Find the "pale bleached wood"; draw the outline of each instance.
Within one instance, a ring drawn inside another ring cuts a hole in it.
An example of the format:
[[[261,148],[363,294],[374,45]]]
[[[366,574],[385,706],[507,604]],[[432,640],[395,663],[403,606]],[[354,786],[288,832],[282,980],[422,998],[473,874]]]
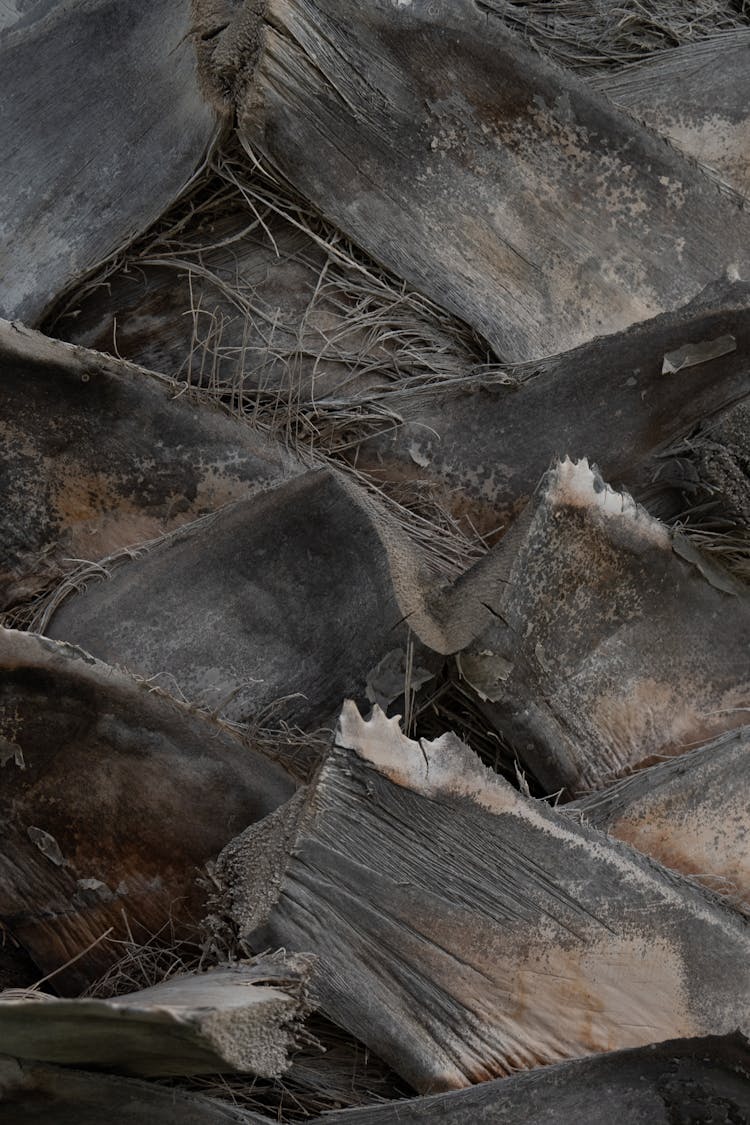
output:
[[[206,899],[195,881],[205,863],[246,824],[267,814],[288,798],[295,786],[283,769],[222,727],[145,683],[140,683],[68,645],[26,633],[0,630],[0,759],[3,768],[0,795],[3,843],[0,853],[0,919],[38,964],[41,974],[55,972],[51,986],[64,994],[76,994],[103,973],[122,953],[121,941],[147,942],[156,934],[193,938]],[[107,930],[115,941],[101,941]]]
[[[215,56],[205,64],[206,79],[235,99],[241,137],[357,244],[444,308],[460,316],[487,339],[502,359],[538,359],[679,306],[732,267],[747,273],[750,224],[737,199],[727,197],[701,169],[583,83],[538,57],[472,0],[415,0],[408,4],[359,3],[355,18],[346,0],[270,0],[259,18],[257,4],[249,5],[215,41]]]
[[[564,811],[583,816],[585,821],[628,843],[671,868],[696,877],[746,912],[750,911],[750,846],[748,842],[750,809],[750,729],[744,727],[678,757],[651,766],[600,791],[566,805]]]
[[[214,901],[215,924],[230,918],[242,939],[258,949],[276,945],[317,955],[314,989],[324,1012],[364,1041],[421,1092],[445,1090],[572,1057],[690,1035],[726,1033],[748,1022],[750,929],[743,918],[720,901],[633,850],[521,794],[491,772],[450,733],[431,743],[410,741],[378,709],[367,723],[350,702],[344,707],[332,750],[311,787],[224,848],[215,868],[222,890]]]
[[[625,493],[613,490],[585,460],[560,462],[547,473],[513,540],[502,545],[456,588],[446,611],[455,632],[458,672],[479,695],[484,712],[550,793],[562,789],[568,797],[605,785],[627,772],[663,756],[680,754],[726,730],[744,725],[750,700],[750,602],[743,586],[698,553],[679,532],[672,532]],[[485,615],[485,627],[476,629],[480,613]],[[467,642],[466,630],[478,630]]]
[[[107,999],[60,999],[40,994],[0,993],[0,1052],[49,1063],[106,1069],[133,1076],[154,1077],[230,1072],[251,1073],[270,1078],[280,1076],[289,1066],[289,1052],[297,1045],[299,1028],[309,1007],[305,988],[309,967],[304,958],[277,957],[260,958],[252,964],[217,968],[204,973],[176,975],[153,987]]]

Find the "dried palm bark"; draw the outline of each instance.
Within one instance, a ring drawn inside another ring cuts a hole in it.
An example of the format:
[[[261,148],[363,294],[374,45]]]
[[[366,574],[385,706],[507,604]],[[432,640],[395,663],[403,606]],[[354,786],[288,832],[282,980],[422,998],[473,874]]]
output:
[[[247,494],[258,485],[291,475],[300,468],[280,447],[231,419],[216,405],[183,399],[184,386],[116,359],[46,338],[19,325],[0,322],[0,567],[1,606],[7,608],[59,582],[66,568],[65,560],[100,559],[120,549],[159,536]]]
[[[709,287],[696,300],[675,313],[666,314],[519,371],[520,386],[509,386],[489,373],[411,395],[406,385],[396,405],[402,422],[359,444],[354,455],[358,467],[383,483],[400,482],[429,487],[442,505],[486,534],[509,525],[526,504],[553,456],[591,457],[615,486],[624,486],[667,516],[684,506],[673,495],[659,455],[701,423],[750,393],[750,286],[724,282]],[[664,357],[685,345],[724,340],[725,353],[666,375]]]
[[[747,844],[750,797],[750,731],[746,726],[685,754],[654,765],[603,790],[566,805],[565,811],[582,815],[586,822],[624,841],[668,867],[699,878],[746,912],[750,911],[750,851]]]
[[[750,1113],[749,1051],[747,1038],[738,1034],[730,1036],[684,1039],[564,1063],[456,1092],[338,1113],[319,1120],[321,1125],[409,1125],[437,1120],[446,1125],[475,1125],[478,1121],[518,1125],[600,1125],[617,1120],[622,1125],[672,1125],[691,1122],[713,1125],[745,1120]]]
[[[152,1083],[99,1073],[88,1073],[69,1068],[56,1067],[8,1058],[0,1059],[0,1122],[5,1125],[102,1125],[103,1120],[115,1125],[247,1125],[268,1125],[267,1119],[214,1100]]]
[[[289,1053],[297,1044],[301,1023],[309,1008],[305,986],[310,967],[303,958],[264,957],[249,965],[216,968],[204,973],[176,975],[154,987],[108,999],[60,999],[37,993],[0,993],[0,1051],[23,1058],[86,1068],[101,1068],[139,1077],[158,1077],[239,1071],[275,1078],[289,1067]]]
[[[272,707],[274,718],[308,727],[332,720],[346,693],[364,700],[367,684],[384,658],[405,649],[412,615],[421,616],[428,573],[411,544],[366,494],[340,475],[317,469],[227,508],[211,520],[179,531],[163,544],[114,568],[109,580],[92,582],[84,592],[71,594],[53,616],[49,634],[81,645],[101,659],[117,661],[143,676],[169,672],[187,697],[239,722],[258,717]],[[430,618],[419,626],[427,643],[430,639]]]
[[[592,81],[592,85],[654,130],[668,137],[683,151],[717,173],[729,185],[742,194],[750,197],[750,71],[746,62],[750,45],[750,27],[722,34],[702,42],[688,44],[663,52],[614,74],[604,75]]]
[[[563,788],[569,796],[599,787],[659,756],[680,754],[724,731],[743,725],[750,700],[750,668],[747,657],[750,634],[750,602],[742,585],[700,555],[679,533],[672,533],[624,493],[614,492],[586,462],[564,461],[551,468],[517,530],[515,541],[491,556],[459,587],[448,616],[457,630],[454,641],[460,673],[484,701],[483,711],[550,793]],[[487,623],[465,647],[457,628],[473,628],[480,604]]]
[[[204,61],[206,81],[236,105],[241,136],[325,215],[380,262],[477,330],[505,361],[540,358],[678,307],[733,265],[746,272],[750,218],[705,175],[647,129],[532,52],[469,0],[359,5],[355,22],[343,0],[269,0],[268,5],[250,4],[213,41],[217,54]]]
[[[748,1022],[750,928],[742,917],[705,892],[614,840],[523,796],[485,768],[459,740],[448,734],[432,743],[410,741],[379,710],[365,723],[351,702],[344,707],[332,752],[309,789],[224,848],[215,871],[224,889],[215,902],[215,920],[228,918],[250,946],[309,950],[319,957],[314,985],[324,1011],[363,1040],[421,1092],[445,1090],[575,1056],[691,1035],[726,1033]]]
[[[111,926],[113,938],[155,933],[173,924],[176,941],[189,932],[203,910],[204,895],[194,881],[199,870],[242,826],[272,811],[294,791],[294,785],[281,768],[213,722],[151,688],[99,663],[76,648],[30,634],[1,630],[0,635],[0,757],[4,767],[0,809],[5,831],[0,865],[0,918],[44,972],[55,972],[54,987],[67,994],[88,986],[117,958],[117,945],[100,940]]]
[[[189,0],[161,0],[144,6],[139,0],[91,0],[83,6],[73,0],[47,1],[14,9],[5,4],[0,20],[0,99],[4,105],[0,134],[3,159],[0,171],[0,196],[4,200],[0,226],[0,315],[35,323],[60,293],[154,221],[179,194],[201,162],[217,130],[217,114],[200,88],[195,50],[190,39],[191,21]]]

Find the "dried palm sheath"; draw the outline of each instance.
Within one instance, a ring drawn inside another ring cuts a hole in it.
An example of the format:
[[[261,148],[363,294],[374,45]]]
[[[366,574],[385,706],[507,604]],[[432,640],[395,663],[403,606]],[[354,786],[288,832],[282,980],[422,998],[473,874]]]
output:
[[[143,1081],[5,1058],[0,1061],[0,1124],[5,1125],[101,1125],[105,1121],[111,1125],[262,1125],[267,1119],[221,1102]]]
[[[608,74],[591,80],[592,87],[605,94],[620,107],[634,114],[655,131],[665,135],[687,154],[718,173],[724,181],[742,194],[750,196],[750,69],[747,64],[750,53],[750,29],[743,29],[665,51],[612,75]]]
[[[60,293],[145,228],[176,198],[201,162],[217,130],[217,115],[200,89],[195,51],[190,39],[191,19],[189,0],[161,0],[145,5],[137,0],[66,0],[28,5],[16,13],[6,5],[0,20],[0,99],[3,109],[0,137],[3,159],[0,171],[0,315],[35,323]]]
[[[363,699],[368,680],[386,655],[406,647],[408,617],[422,611],[425,576],[410,545],[362,491],[337,474],[314,470],[221,511],[215,519],[176,533],[167,543],[117,567],[107,581],[91,583],[84,592],[71,594],[52,617],[49,635],[72,640],[101,659],[119,662],[143,676],[169,672],[187,697],[240,722],[273,709],[273,717],[307,727],[333,719],[346,693]],[[422,630],[429,644],[429,619]]]
[[[59,1064],[108,1069],[142,1078],[240,1071],[275,1078],[289,1067],[289,1053],[297,1044],[297,1034],[309,1006],[304,993],[308,967],[302,958],[264,958],[246,966],[222,967],[203,973],[177,975],[153,987],[107,999],[60,999],[36,993],[0,994],[0,1047],[5,1054]]]
[[[4,609],[60,579],[66,559],[99,559],[125,547],[151,539],[244,496],[262,482],[281,479],[296,471],[295,464],[279,447],[234,421],[213,404],[197,403],[181,396],[184,386],[111,357],[48,339],[21,326],[0,321],[0,587]]]
[[[568,1062],[446,1094],[354,1110],[320,1118],[319,1125],[408,1125],[438,1121],[447,1125],[475,1125],[479,1122],[513,1125],[604,1125],[616,1121],[624,1125],[698,1125],[721,1125],[750,1118],[749,1044],[744,1036],[737,1035],[680,1040]]]
[[[329,340],[343,331],[352,354],[361,359],[370,343],[366,331],[348,332],[341,312],[332,301],[317,298],[326,265],[326,253],[305,233],[272,216],[253,224],[247,207],[187,227],[182,236],[188,244],[180,255],[137,257],[74,302],[72,312],[57,323],[54,330],[85,346],[123,355],[148,368],[180,379],[189,375],[196,382],[252,391],[289,390],[304,398],[353,393],[369,381],[333,356]]]
[[[284,770],[202,715],[104,665],[76,648],[30,634],[1,630],[0,635],[0,759],[4,765],[0,807],[4,842],[0,857],[0,918],[45,973],[59,970],[72,957],[79,958],[54,976],[54,987],[65,994],[87,987],[118,957],[117,946],[100,939],[111,926],[114,938],[150,936],[173,924],[176,939],[189,933],[202,912],[203,894],[195,884],[196,872],[245,824],[271,812],[295,790]]]
[[[548,471],[513,543],[485,561],[457,587],[453,607],[448,610],[460,674],[484,702],[483,711],[550,793],[563,788],[569,796],[600,787],[659,756],[676,755],[745,722],[750,699],[750,603],[745,588],[637,505],[627,493],[613,491],[586,462],[565,461]],[[466,645],[462,633],[482,605],[486,623]]]
[[[311,951],[318,957],[313,986],[324,1011],[371,1047],[420,1092],[430,1092],[462,1086],[571,1057],[691,1035],[726,1033],[748,1022],[750,928],[740,914],[635,851],[522,795],[483,765],[450,733],[431,743],[410,741],[378,708],[368,723],[349,702],[342,713],[333,749],[309,789],[228,844],[217,861],[216,919],[230,919],[249,946]]]
[[[467,379],[464,384],[403,397],[397,407],[403,422],[360,444],[354,454],[357,466],[383,482],[421,482],[430,486],[447,509],[486,533],[508,524],[526,503],[553,456],[591,457],[616,486],[624,484],[645,502],[661,501],[669,515],[670,495],[654,457],[703,421],[750,393],[750,286],[724,282],[711,286],[686,307],[534,365],[518,389],[481,376]],[[708,342],[723,341],[719,356],[690,364],[674,374],[664,373],[665,357],[685,346]]]
[[[359,4],[355,20],[342,0],[269,0],[259,20],[256,4],[247,5],[227,30],[215,36],[216,54],[206,65],[206,81],[235,101],[241,136],[354,242],[445,309],[463,318],[491,343],[502,360],[526,360],[552,354],[683,304],[733,264],[743,275],[749,263],[750,218],[699,169],[635,120],[528,50],[470,0],[416,1],[408,5]]]
[[[750,850],[747,845],[747,819],[750,806],[750,732],[746,726],[685,754],[652,766],[599,791],[566,805],[565,811],[582,815],[586,822],[624,841],[668,867],[700,878],[746,912],[750,909]]]

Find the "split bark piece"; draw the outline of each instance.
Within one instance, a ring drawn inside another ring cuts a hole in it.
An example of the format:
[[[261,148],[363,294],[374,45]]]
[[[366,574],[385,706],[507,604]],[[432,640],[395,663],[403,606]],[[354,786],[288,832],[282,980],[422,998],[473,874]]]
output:
[[[204,973],[177,975],[153,987],[108,999],[59,999],[39,994],[0,994],[0,1050],[23,1058],[94,1069],[101,1068],[143,1078],[230,1072],[251,1073],[269,1078],[281,1075],[289,1066],[289,1053],[297,1044],[297,1032],[309,1007],[305,988],[309,967],[303,958],[265,958],[245,966],[218,968]]]
[[[445,309],[463,318],[491,343],[500,358],[516,362],[553,354],[682,305],[734,263],[743,276],[750,265],[750,218],[710,178],[661,139],[580,82],[532,53],[472,0],[417,0],[409,4],[360,3],[354,20],[346,0],[269,0],[260,21],[253,3],[215,40],[216,54],[206,68],[206,80],[234,94],[242,137],[360,246]]]
[[[546,360],[523,374],[529,377],[517,388],[467,376],[465,385],[407,397],[397,405],[404,423],[358,446],[357,465],[381,481],[428,484],[444,507],[486,534],[508,525],[526,504],[553,456],[590,457],[616,487],[625,485],[639,498],[669,515],[673,497],[656,455],[697,425],[750,393],[750,285],[724,282],[712,286],[684,308]],[[662,373],[664,356],[688,344],[696,344],[730,335],[737,342],[734,352],[668,376]]]
[[[248,493],[259,484],[290,475],[298,466],[275,444],[238,423],[218,407],[184,397],[184,386],[116,359],[46,338],[19,325],[0,322],[0,606],[5,608],[60,580],[66,559],[100,559],[124,547],[150,540]]]
[[[144,677],[169,672],[187,697],[240,722],[272,712],[274,718],[311,728],[334,719],[342,697],[350,693],[363,700],[369,675],[389,652],[405,647],[412,614],[420,615],[426,576],[413,549],[363,491],[341,475],[315,470],[222,511],[209,523],[179,531],[168,543],[120,566],[107,581],[92,582],[84,593],[70,595],[52,618],[50,634],[73,641],[103,660],[122,663]],[[429,644],[429,620],[419,628]]]
[[[118,958],[118,947],[99,939],[112,926],[114,938],[126,939],[128,923],[136,936],[150,937],[172,921],[176,940],[189,934],[203,910],[204,895],[194,882],[199,871],[244,825],[271,812],[295,790],[285,771],[213,722],[144,683],[138,683],[73,647],[29,634],[0,629],[0,757],[3,767],[0,813],[5,833],[0,861],[0,917],[45,974],[59,969],[73,957],[79,958],[54,977],[54,987],[65,994],[82,990]]]
[[[708,561],[678,533],[672,533],[625,494],[612,490],[586,461],[563,461],[548,472],[514,542],[485,561],[457,588],[451,610],[456,648],[462,648],[460,631],[482,604],[488,623],[456,657],[460,673],[479,695],[485,713],[549,792],[564,789],[568,796],[604,786],[625,773],[665,755],[677,755],[745,722],[750,699],[750,601],[742,585]]]
[[[604,790],[566,805],[565,811],[582,815],[586,822],[626,842],[665,865],[686,874],[696,876],[745,912],[750,914],[750,850],[746,844],[750,827],[750,728],[744,727],[679,757],[654,765]]]
[[[267,1119],[224,1103],[156,1084],[99,1073],[89,1073],[6,1058],[0,1060],[0,1124],[5,1125],[102,1125],[103,1120],[112,1125],[243,1125],[268,1125]]]
[[[450,733],[431,743],[410,741],[378,708],[367,723],[349,702],[342,714],[333,749],[310,788],[229,844],[219,857],[215,873],[225,889],[215,904],[217,917],[231,919],[251,946],[311,951],[319,958],[313,987],[324,1011],[371,1047],[420,1092],[430,1092],[462,1086],[571,1057],[691,1035],[726,1033],[746,1023],[750,993],[750,928],[740,914],[631,849],[522,795],[488,769]]]
[[[750,47],[750,29],[741,29],[662,52],[647,60],[627,67],[614,76],[609,74],[591,80],[591,85],[612,99],[617,105],[635,115],[651,128],[666,136],[687,154],[718,173],[725,182],[744,195],[750,196]]]
[[[91,0],[84,7],[72,0],[24,5],[20,11],[5,10],[0,18],[0,99],[4,107],[0,137],[4,156],[0,170],[0,197],[5,201],[0,222],[0,315],[35,323],[60,293],[154,221],[182,190],[202,160],[217,130],[217,116],[199,86],[195,51],[190,40],[191,17],[189,0],[162,0],[145,6],[137,0]]]
[[[603,1125],[616,1120],[621,1125],[672,1125],[692,1122],[713,1125],[750,1119],[750,1053],[745,1036],[733,1036],[678,1040],[565,1063],[446,1094],[347,1111],[322,1118],[319,1125],[407,1125],[435,1121],[451,1125],[476,1125],[477,1121],[507,1125]]]

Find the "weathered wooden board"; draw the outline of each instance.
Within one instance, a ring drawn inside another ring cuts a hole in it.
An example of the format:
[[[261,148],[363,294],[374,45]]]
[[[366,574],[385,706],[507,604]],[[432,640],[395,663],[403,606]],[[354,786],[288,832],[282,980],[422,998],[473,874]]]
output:
[[[415,0],[407,5],[371,0],[358,6],[355,20],[346,0],[269,0],[261,19],[254,4],[215,38],[216,55],[205,66],[206,80],[236,99],[240,134],[327,217],[380,262],[483,334],[503,360],[541,358],[679,306],[733,266],[744,276],[750,263],[750,217],[709,178],[659,137],[578,81],[534,54],[470,0]]]
[[[569,796],[606,785],[618,777],[661,756],[680,754],[728,729],[744,725],[750,698],[750,601],[742,585],[715,568],[685,541],[639,507],[626,492],[614,492],[586,462],[565,460],[548,471],[519,531],[514,554],[500,546],[495,563],[491,556],[456,590],[452,616],[459,672],[484,701],[484,714],[503,732],[549,793],[563,788]],[[465,648],[459,632],[479,601],[489,622]]]
[[[691,1035],[726,1033],[748,1023],[750,928],[743,917],[697,887],[622,844],[520,794],[486,767],[450,733],[431,743],[410,741],[377,709],[368,723],[349,702],[342,714],[333,749],[310,788],[229,844],[218,859],[215,872],[224,889],[213,906],[217,917],[233,919],[241,936],[257,948],[277,946],[318,955],[313,987],[324,1011],[371,1047],[419,1091],[434,1093],[572,1057]]]
[[[0,815],[4,830],[0,857],[0,918],[45,973],[58,969],[113,927],[112,938],[128,938],[128,923],[136,940],[145,940],[172,921],[176,940],[190,934],[203,908],[204,894],[194,883],[199,870],[242,826],[271,812],[295,790],[283,769],[214,723],[167,696],[104,665],[78,649],[31,634],[0,630],[0,760],[3,764]],[[79,991],[98,977],[119,956],[119,945],[101,941],[54,978],[53,986],[64,994]]]
[[[750,910],[750,732],[747,726],[682,755],[652,766],[603,790],[563,806],[565,811],[583,816],[586,822],[626,842],[665,865],[689,875],[695,875],[746,913]]]
[[[106,1122],[110,1125],[264,1125],[268,1125],[267,1119],[224,1103],[156,1084],[99,1073],[91,1073],[6,1058],[0,1061],[0,1124],[5,1125],[101,1125]]]
[[[363,491],[338,474],[315,470],[223,510],[214,520],[178,532],[169,542],[117,567],[107,581],[93,581],[84,592],[72,594],[51,618],[50,635],[73,641],[103,660],[120,663],[143,676],[170,673],[186,697],[239,722],[265,715],[308,727],[334,719],[343,697],[350,693],[363,700],[369,675],[388,653],[405,648],[407,637],[406,619],[422,610],[425,576],[412,549]],[[429,644],[429,619],[421,631]]]
[[[110,999],[60,999],[39,993],[25,996],[0,994],[0,1051],[27,1059],[94,1069],[101,1068],[139,1077],[162,1077],[239,1071],[275,1078],[289,1068],[289,1052],[295,1048],[301,1022],[310,1007],[305,993],[309,966],[303,958],[265,957],[247,965],[221,967],[202,973],[176,975],[156,986]]]
[[[444,507],[485,533],[508,525],[527,502],[553,457],[591,457],[616,488],[624,485],[640,499],[670,515],[670,490],[663,470],[657,475],[656,455],[695,426],[750,393],[750,287],[743,283],[721,283],[710,287],[688,306],[541,362],[518,389],[487,379],[467,378],[464,387],[438,388],[397,402],[403,423],[357,446],[356,465],[383,481],[428,484]],[[664,356],[683,345],[733,336],[736,350],[671,375],[662,374]]]
[[[629,66],[615,75],[606,74],[591,80],[592,87],[607,95],[619,106],[635,115],[656,131],[668,137],[684,152],[718,173],[725,182],[744,195],[750,196],[750,29],[741,29],[662,52],[640,63]]]
[[[610,1125],[615,1121],[623,1125],[714,1125],[750,1120],[749,1042],[741,1035],[679,1040],[563,1063],[450,1093],[343,1112],[321,1118],[318,1125],[408,1125],[440,1122],[446,1125],[492,1125]]]
[[[15,324],[0,322],[0,605],[3,609],[60,579],[65,559],[100,559],[122,548],[149,540],[250,493],[255,486],[299,472],[299,467],[280,447],[232,419],[217,406],[191,401],[179,384],[113,358],[52,340]]]
[[[200,163],[217,130],[217,115],[199,86],[196,54],[190,37],[191,16],[189,0],[163,0],[145,5],[136,0],[44,0],[3,16],[0,26],[0,100],[3,106],[0,142],[4,156],[0,170],[0,315],[36,323],[60,292],[145,228],[177,197]]]

